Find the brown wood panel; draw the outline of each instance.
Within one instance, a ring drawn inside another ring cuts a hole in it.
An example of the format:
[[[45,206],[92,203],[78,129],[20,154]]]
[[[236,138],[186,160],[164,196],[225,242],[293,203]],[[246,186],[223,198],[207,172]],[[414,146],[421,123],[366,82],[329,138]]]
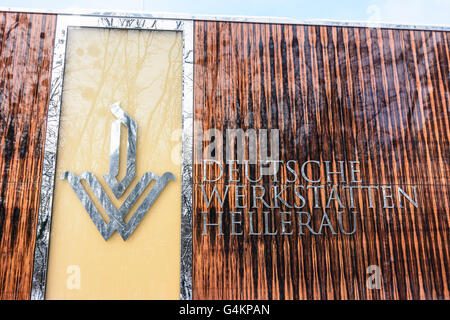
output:
[[[52,15],[17,13],[0,13],[0,129],[1,149],[0,166],[1,170],[0,183],[1,187],[0,200],[0,299],[29,299],[33,264],[36,224],[39,202],[39,195],[46,125],[46,119],[51,76],[51,61],[53,49],[56,16]]]
[[[255,129],[280,129],[280,159],[286,161],[293,159],[301,163],[310,160],[331,161],[335,169],[338,161],[360,161],[362,185],[380,187],[386,185],[411,191],[414,185],[417,189],[417,208],[409,202],[403,209],[398,205],[391,209],[380,206],[384,199],[379,191],[372,200],[378,204],[371,208],[368,193],[358,193],[355,202],[357,232],[352,235],[325,233],[316,237],[310,233],[299,235],[299,225],[293,222],[294,236],[248,236],[249,224],[244,222],[244,236],[219,235],[213,227],[207,236],[202,235],[202,213],[207,211],[208,219],[214,220],[223,212],[223,230],[230,230],[230,211],[234,211],[237,199],[232,191],[226,198],[222,209],[216,198],[208,209],[201,190],[202,185],[209,195],[215,185],[224,194],[229,176],[226,168],[223,179],[216,183],[202,182],[203,165],[194,164],[193,298],[201,299],[449,299],[449,273],[450,125],[450,34],[446,32],[316,26],[306,26],[196,21],[195,25],[194,106],[195,118],[194,135],[201,135],[208,129],[215,128],[222,132],[229,128]],[[370,290],[366,285],[368,265],[378,265],[381,270],[381,289]],[[263,228],[263,211],[272,213],[271,226],[280,226],[280,210],[259,208],[254,210],[256,218],[255,226]],[[268,188],[286,185],[289,173],[282,166],[276,183],[267,176],[257,183]],[[309,201],[303,210],[312,212],[312,225],[320,225],[322,209],[315,209]],[[320,172],[313,171],[326,187],[319,194],[319,202],[324,203],[332,185],[323,180],[323,167]],[[201,159],[203,155],[198,154],[198,144],[208,145],[208,141],[196,142],[194,159]],[[243,182],[229,185],[243,185],[245,190],[251,190],[251,183]],[[207,169],[207,177],[217,177],[218,171]],[[346,195],[342,199],[346,208],[350,207],[350,199]],[[225,154],[225,144],[219,144],[218,154]],[[248,196],[244,201],[249,208],[253,200]],[[349,227],[351,219],[347,216],[343,226]],[[332,182],[341,191],[336,175]],[[287,203],[298,201],[288,194]],[[338,209],[335,200],[329,210]],[[332,224],[336,225],[336,216],[330,217]]]

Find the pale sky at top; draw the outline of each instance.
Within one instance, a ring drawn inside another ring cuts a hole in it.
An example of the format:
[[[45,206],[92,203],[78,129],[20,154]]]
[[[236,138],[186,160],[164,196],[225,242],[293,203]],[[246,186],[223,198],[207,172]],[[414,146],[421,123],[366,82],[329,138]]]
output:
[[[0,7],[60,9],[99,9],[127,11],[144,11],[153,13],[160,12],[215,15],[285,17],[303,20],[320,19],[381,22],[407,24],[450,25],[450,0],[334,0],[224,0],[220,1],[208,0],[189,1],[185,0],[61,0],[57,1],[51,0],[0,0]]]

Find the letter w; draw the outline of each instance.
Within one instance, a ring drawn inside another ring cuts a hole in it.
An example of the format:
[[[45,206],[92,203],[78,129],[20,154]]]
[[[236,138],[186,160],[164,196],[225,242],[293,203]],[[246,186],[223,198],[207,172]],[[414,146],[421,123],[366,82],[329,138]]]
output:
[[[209,201],[204,188],[204,185],[199,186],[201,187],[205,202],[206,202],[207,206],[208,209],[213,199],[214,195],[215,194],[219,202],[221,209],[223,206],[223,204],[227,195],[229,187],[227,184],[222,200],[220,197],[219,193],[216,186],[215,185],[210,196],[209,199]]]

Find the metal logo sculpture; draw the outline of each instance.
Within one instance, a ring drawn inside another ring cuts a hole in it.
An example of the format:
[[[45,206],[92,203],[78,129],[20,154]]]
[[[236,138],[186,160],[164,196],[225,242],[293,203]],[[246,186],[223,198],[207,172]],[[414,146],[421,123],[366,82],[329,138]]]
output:
[[[67,171],[62,174],[61,179],[66,179],[69,183],[86,210],[96,227],[106,241],[111,237],[116,229],[125,242],[136,228],[153,203],[165,187],[169,180],[175,180],[174,174],[167,172],[160,177],[152,172],[145,173],[123,203],[118,209],[114,206],[110,199],[93,173],[89,172],[85,172],[77,176],[71,172]],[[118,120],[114,121],[111,128],[111,142],[109,172],[104,175],[104,179],[114,195],[118,199],[123,195],[135,177],[136,148],[137,126],[135,121],[120,108],[119,102],[110,105],[111,112],[116,116]],[[125,125],[128,130],[126,175],[121,181],[117,181],[116,177],[119,170],[119,166],[121,123]],[[132,217],[128,223],[123,222],[125,217],[153,179],[156,183]],[[110,219],[109,223],[106,223],[100,213],[95,206],[82,184],[80,180],[85,180],[97,198]]]

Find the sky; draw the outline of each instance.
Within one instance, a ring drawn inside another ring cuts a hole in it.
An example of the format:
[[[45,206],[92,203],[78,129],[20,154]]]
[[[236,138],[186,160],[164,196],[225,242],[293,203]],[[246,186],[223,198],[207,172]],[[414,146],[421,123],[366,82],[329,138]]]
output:
[[[182,0],[59,0],[0,0],[0,7],[51,9],[99,9],[121,11],[143,11],[151,13],[166,12],[205,15],[259,16],[272,17],[283,17],[304,20],[321,19],[319,20],[360,21],[381,22],[399,24],[407,24],[450,25],[450,0],[324,0],[224,0],[220,1],[210,0],[200,0],[194,1]]]

